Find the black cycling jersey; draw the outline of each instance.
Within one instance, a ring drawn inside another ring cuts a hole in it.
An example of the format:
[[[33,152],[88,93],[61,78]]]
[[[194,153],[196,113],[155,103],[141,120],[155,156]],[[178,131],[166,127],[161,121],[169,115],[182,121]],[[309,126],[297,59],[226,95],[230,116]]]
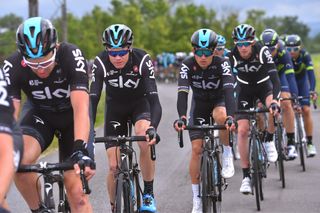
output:
[[[263,46],[260,42],[256,42],[253,46],[252,51],[253,51],[251,57],[248,59],[243,59],[241,56],[236,46],[229,54],[229,58],[231,63],[233,67],[237,69],[238,73],[236,77],[238,82],[245,85],[252,85],[253,87],[258,84],[271,80],[273,85],[273,98],[276,99],[280,97],[280,83],[276,68],[271,54],[266,46]]]
[[[13,115],[13,109],[12,102],[8,95],[7,88],[7,83],[5,75],[5,74],[0,68],[0,132],[2,133],[6,133],[11,134],[12,132],[12,125],[14,120]]]
[[[210,102],[224,98],[227,112],[227,115],[233,115],[235,107],[233,92],[234,77],[233,77],[229,60],[218,56],[214,56],[212,62],[205,71],[197,63],[194,57],[190,57],[185,59],[182,64],[180,69],[180,73],[178,81],[178,97],[177,106],[178,112],[180,117],[186,114],[187,110],[188,96],[190,86],[193,92],[193,99]]]
[[[37,76],[24,62],[21,54],[17,52],[4,61],[4,69],[10,80],[8,89],[9,91],[9,95],[14,99],[21,100],[21,91],[22,89],[28,98],[33,104],[35,108],[56,112],[63,111],[71,108],[70,91],[77,90],[81,90],[88,91],[88,82],[87,65],[84,57],[80,49],[73,44],[65,43],[61,43],[58,48],[55,61],[56,65],[48,78],[42,79]]]
[[[129,60],[123,69],[119,69],[115,68],[109,59],[107,51],[102,51],[95,59],[92,69],[92,75],[93,73],[92,82],[90,88],[90,96],[92,105],[94,120],[95,121],[96,112],[101,93],[103,86],[105,82],[106,96],[107,103],[110,100],[114,100],[119,103],[129,105],[133,102],[146,96],[150,105],[151,119],[151,126],[157,127],[160,121],[162,110],[160,105],[154,73],[154,67],[149,55],[144,50],[133,48],[129,54]]]

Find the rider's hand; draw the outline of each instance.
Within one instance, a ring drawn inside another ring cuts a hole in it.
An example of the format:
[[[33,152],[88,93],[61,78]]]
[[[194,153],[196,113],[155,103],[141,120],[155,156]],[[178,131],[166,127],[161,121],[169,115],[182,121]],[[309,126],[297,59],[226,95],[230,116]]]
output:
[[[173,126],[174,127],[176,131],[181,131],[185,129],[186,127],[187,121],[186,116],[181,116],[181,118],[174,121]]]
[[[317,92],[313,91],[310,91],[311,98],[313,101],[317,100],[318,96]]]
[[[80,170],[79,163],[80,162],[84,163],[85,169],[84,174],[87,180],[88,180],[94,176],[95,172],[95,163],[89,156],[88,150],[86,148],[86,143],[82,140],[77,140],[74,142],[74,146],[73,153],[70,158],[74,163],[74,169],[76,173],[76,174],[80,174]]]
[[[280,107],[277,101],[275,100],[273,100],[270,105],[269,108],[270,113],[274,116],[277,116],[280,112],[280,110],[281,112]]]
[[[160,139],[159,135],[156,133],[156,129],[154,127],[150,126],[146,131],[146,138],[149,145],[153,145],[159,143]]]
[[[232,116],[228,116],[226,119],[225,124],[226,129],[230,131],[234,131],[237,127],[237,123],[236,122]]]

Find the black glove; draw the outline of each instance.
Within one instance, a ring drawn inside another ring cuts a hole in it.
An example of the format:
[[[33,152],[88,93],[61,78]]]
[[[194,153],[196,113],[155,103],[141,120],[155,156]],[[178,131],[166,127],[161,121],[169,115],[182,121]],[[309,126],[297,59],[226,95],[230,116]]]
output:
[[[187,119],[185,117],[181,117],[183,118],[180,118],[174,121],[173,125],[174,129],[176,124],[179,126],[177,127],[182,127],[183,125],[187,125]]]
[[[160,136],[156,133],[156,129],[153,127],[149,127],[146,131],[146,135],[148,135],[151,141],[153,138],[156,138],[156,143],[157,145],[160,141]]]
[[[76,140],[74,143],[73,153],[70,158],[74,164],[78,163],[78,165],[80,161],[82,164],[84,161],[84,165],[90,167],[91,169],[95,169],[96,167],[95,163],[89,156],[88,149],[87,151],[86,146],[87,144],[82,140]]]
[[[271,103],[269,108],[271,108],[273,112],[277,110],[280,114],[281,110],[281,109],[277,103],[273,102],[274,103]]]
[[[232,116],[228,116],[226,119],[225,124],[226,124],[230,127],[233,125],[231,124],[235,124],[236,128],[237,126],[237,124]]]

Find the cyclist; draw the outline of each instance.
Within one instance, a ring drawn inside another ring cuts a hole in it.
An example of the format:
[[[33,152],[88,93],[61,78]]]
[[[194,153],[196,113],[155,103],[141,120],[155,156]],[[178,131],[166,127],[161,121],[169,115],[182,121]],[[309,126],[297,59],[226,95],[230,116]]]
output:
[[[302,47],[302,42],[300,36],[296,35],[287,35],[285,42],[287,51],[289,52],[292,58],[297,84],[298,86],[299,96],[311,96],[312,100],[317,100],[317,94],[315,91],[316,85],[316,81],[313,64],[310,55],[306,50],[306,49]],[[302,107],[302,111],[307,139],[307,153],[309,157],[313,157],[316,153],[316,149],[312,142],[313,128],[313,123],[311,111],[310,106],[310,98],[305,98],[299,101]]]
[[[295,78],[291,57],[288,51],[284,47],[280,41],[279,43],[279,36],[275,30],[271,29],[266,29],[261,34],[260,38],[263,44],[268,47],[271,54],[276,65],[281,84],[281,98],[289,98],[292,94],[293,98],[298,96],[298,91],[297,84]],[[294,125],[294,113],[292,105],[290,101],[283,101],[281,104],[283,115],[283,122],[286,129],[287,139],[287,147],[288,155],[289,159],[293,159],[297,157],[297,153],[295,148]]]
[[[178,93],[177,108],[180,120],[186,124],[186,119],[189,88],[192,87],[193,95],[189,124],[196,125],[208,124],[211,114],[217,124],[223,124],[227,122],[232,124],[232,128],[234,128],[234,123],[233,116],[235,105],[233,97],[233,87],[234,79],[231,70],[230,62],[226,59],[215,55],[213,53],[217,45],[217,34],[213,31],[209,29],[199,29],[193,33],[191,40],[194,56],[186,58],[183,62],[180,68],[180,73],[178,83]],[[203,133],[204,132],[191,130],[189,134],[192,145],[192,153],[189,166],[189,170],[192,184],[193,198],[193,213],[202,212],[202,203],[199,192],[200,156],[201,158]],[[227,179],[234,175],[233,158],[231,148],[228,141],[228,135],[227,131],[220,131],[220,138],[223,143],[222,176]],[[180,131],[186,126],[180,128],[177,123],[178,119],[174,124],[175,130]]]
[[[88,78],[86,61],[80,49],[73,44],[57,42],[57,31],[49,20],[37,16],[26,20],[18,27],[16,35],[17,51],[4,62],[4,68],[7,72],[9,81],[8,92],[12,98],[15,109],[15,116],[17,120],[21,99],[21,90],[26,94],[28,101],[31,105],[20,119],[24,143],[24,155],[22,159],[22,164],[33,164],[44,150],[51,144],[55,131],[60,130],[63,139],[59,145],[60,157],[62,161],[71,160],[75,163],[75,171],[64,171],[64,181],[68,196],[68,199],[72,212],[92,212],[92,208],[87,195],[83,194],[81,181],[79,176],[80,170],[77,162],[82,159],[85,163],[85,175],[89,180],[94,174],[93,148],[88,145],[90,125],[89,110]],[[37,191],[37,173],[16,173],[15,184],[26,201],[32,212],[38,212],[45,208],[40,202],[40,198]]]
[[[270,107],[270,112],[275,114],[278,110],[278,103],[276,99],[280,97],[280,84],[276,68],[268,48],[255,40],[255,29],[251,25],[245,24],[240,24],[234,28],[232,35],[235,45],[229,56],[232,65],[237,69],[238,73],[236,77],[238,82],[239,89],[237,109],[248,109],[253,107],[257,99],[260,99],[268,107]],[[238,125],[238,143],[240,155],[240,163],[243,173],[243,180],[240,188],[240,192],[245,194],[252,193],[249,164],[248,140],[249,128],[248,115],[237,115]],[[273,140],[272,142],[273,134],[269,133],[264,144],[268,155],[268,160],[271,162],[275,162],[278,155]],[[269,127],[274,124],[270,118]]]
[[[5,198],[7,191],[8,193],[9,188],[14,176],[15,168],[17,168],[20,161],[20,156],[22,156],[23,149],[22,144],[22,135],[19,129],[14,120],[13,113],[13,107],[11,99],[8,97],[7,88],[7,84],[4,73],[0,68],[0,166],[1,170],[0,179],[0,212],[7,212],[8,207]]]
[[[154,161],[150,159],[150,146],[155,143],[156,130],[161,118],[162,110],[159,100],[156,83],[154,76],[154,67],[150,57],[143,49],[132,48],[133,38],[133,32],[128,26],[121,24],[113,24],[105,29],[102,36],[102,41],[105,48],[96,58],[93,65],[93,77],[90,90],[94,119],[96,114],[97,107],[104,84],[106,89],[106,100],[105,125],[104,134],[108,136],[127,135],[127,122],[129,118],[134,125],[135,134],[142,136],[146,135],[149,143],[139,142],[140,154],[140,165],[144,183],[143,202],[140,211],[156,212],[156,206],[154,198],[153,187],[155,167]],[[107,185],[112,210],[114,209],[115,193],[115,182],[114,177],[117,171],[116,147],[106,144],[107,155],[109,164],[109,171],[107,177]]]

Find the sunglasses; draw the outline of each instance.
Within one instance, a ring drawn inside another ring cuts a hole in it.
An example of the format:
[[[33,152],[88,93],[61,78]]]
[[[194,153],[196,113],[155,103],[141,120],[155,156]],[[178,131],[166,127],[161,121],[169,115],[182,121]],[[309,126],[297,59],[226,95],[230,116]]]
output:
[[[128,48],[127,50],[113,51],[109,51],[108,49],[108,52],[109,56],[114,57],[118,56],[122,57],[129,53],[129,52]]]
[[[246,47],[250,46],[253,42],[254,41],[239,41],[234,43],[239,47],[243,47],[242,46]]]
[[[224,50],[225,47],[223,46],[219,46],[221,47],[216,47],[215,50],[220,51]]]
[[[28,66],[33,69],[38,69],[40,68],[45,69],[52,65],[55,61],[56,53],[56,49],[54,49],[53,54],[51,58],[45,61],[41,62],[32,62],[28,61],[25,57],[23,57],[24,63]]]
[[[213,54],[213,50],[207,49],[199,49],[195,50],[195,55],[199,56],[197,57],[202,57],[204,54],[206,58],[207,57],[208,57],[212,55]]]
[[[300,50],[300,46],[295,46],[297,47],[286,47],[287,51],[290,52],[296,52]]]

